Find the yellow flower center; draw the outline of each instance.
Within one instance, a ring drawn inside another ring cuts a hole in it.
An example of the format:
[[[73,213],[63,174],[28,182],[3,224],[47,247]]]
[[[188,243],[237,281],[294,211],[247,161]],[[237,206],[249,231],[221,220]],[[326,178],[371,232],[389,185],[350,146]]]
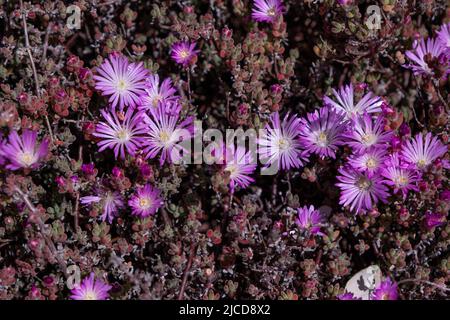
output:
[[[124,91],[126,90],[128,86],[126,81],[122,79],[120,79],[117,84],[117,89],[120,91]]]
[[[427,162],[425,159],[420,159],[417,163],[418,167],[422,168],[426,166]]]
[[[328,137],[326,133],[322,132],[320,132],[317,136],[317,144],[320,146],[324,147],[328,145]]]
[[[357,184],[358,188],[362,190],[368,190],[371,186],[372,184],[370,180],[369,181],[366,177],[362,177],[358,180]]]
[[[21,163],[27,166],[29,166],[33,164],[34,162],[34,158],[33,154],[32,154],[28,152],[24,152],[20,157],[20,159]]]
[[[181,58],[186,59],[189,55],[189,51],[185,49],[184,49],[180,51],[180,54]]]
[[[159,94],[158,94],[154,96],[152,101],[152,105],[155,107],[157,107],[158,104],[161,100],[162,102],[162,96]]]
[[[377,163],[375,159],[371,158],[369,158],[366,162],[366,164],[367,168],[372,169],[374,169],[376,167]]]
[[[129,139],[129,134],[127,130],[123,129],[117,132],[117,138],[122,142],[128,141]]]
[[[90,291],[86,292],[85,297],[84,295],[84,300],[97,300],[96,295],[93,291]]]
[[[276,12],[274,7],[271,7],[268,11],[267,9],[267,15],[269,16],[273,16],[271,17],[275,16]]]
[[[377,140],[376,139],[375,135],[371,134],[366,134],[362,136],[361,139],[364,144],[369,146],[370,145],[375,144],[373,143]]]
[[[230,173],[230,177],[232,177],[237,173],[238,169],[236,165],[234,164],[228,164],[225,169],[225,171],[229,172]]]
[[[399,176],[394,179],[395,184],[398,186],[405,186],[408,182],[408,178],[406,176],[402,175]]]
[[[170,140],[170,136],[166,131],[162,131],[159,133],[159,137],[161,141],[161,142],[166,143]]]
[[[151,207],[151,203],[152,204],[150,199],[146,197],[144,198],[140,198],[139,201],[139,206],[143,209],[147,209]]]
[[[279,149],[284,150],[288,149],[290,145],[289,141],[284,138],[280,138],[278,141],[278,145]]]

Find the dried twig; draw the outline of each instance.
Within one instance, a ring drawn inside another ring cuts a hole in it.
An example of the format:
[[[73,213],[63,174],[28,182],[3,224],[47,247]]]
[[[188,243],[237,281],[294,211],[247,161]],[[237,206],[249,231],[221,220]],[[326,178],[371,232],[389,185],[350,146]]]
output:
[[[184,298],[184,293],[189,273],[195,254],[196,249],[196,245],[192,244],[191,243],[190,250],[190,255],[185,269],[181,286],[180,291],[178,296],[178,300],[183,300]]]
[[[24,33],[25,37],[25,46],[27,53],[29,57],[32,70],[35,83],[35,88],[37,96],[39,99],[41,97],[40,90],[39,80],[37,74],[36,68],[33,57],[31,52],[28,33],[26,18],[22,0],[20,0],[20,5],[22,17]],[[53,133],[48,116],[44,115],[45,119],[49,132],[52,143],[54,142],[54,138]]]

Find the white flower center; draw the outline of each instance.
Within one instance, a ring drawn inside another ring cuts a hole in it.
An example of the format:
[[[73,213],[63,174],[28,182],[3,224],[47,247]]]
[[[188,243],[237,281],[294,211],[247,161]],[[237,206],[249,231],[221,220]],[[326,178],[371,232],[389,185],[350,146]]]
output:
[[[266,14],[269,16],[274,17],[276,15],[276,11],[274,7],[271,7],[269,10],[268,9]]]
[[[329,143],[327,134],[325,132],[321,131],[317,133],[316,138],[316,144],[321,147],[327,147]]]
[[[366,162],[366,166],[367,168],[372,169],[376,168],[377,164],[377,163],[376,159],[372,158],[368,158]]]
[[[361,136],[361,140],[366,146],[370,146],[374,144],[376,141],[376,136],[373,134],[369,133]]]
[[[117,85],[117,89],[121,92],[123,92],[127,90],[128,89],[128,85],[127,81],[126,81],[123,79],[119,79]]]
[[[290,141],[284,138],[279,138],[278,142],[278,146],[281,151],[285,151],[285,150],[289,149],[290,145]]]
[[[141,208],[142,209],[148,209],[152,206],[152,202],[150,198],[146,197],[143,197],[139,199],[139,205]]]
[[[23,152],[19,157],[21,163],[25,166],[31,166],[35,161],[35,159],[34,154],[27,152]]]
[[[124,143],[125,142],[129,141],[130,137],[128,130],[124,129],[118,130],[116,135],[120,142]]]
[[[227,164],[227,167],[226,165],[225,171],[226,171],[230,173],[230,177],[232,178],[236,175],[238,171],[238,166],[237,168],[236,164]]]
[[[400,175],[396,177],[395,177],[394,181],[396,186],[398,187],[402,187],[407,185],[409,181],[408,177],[404,175]]]
[[[97,300],[97,296],[96,296],[95,292],[91,291],[87,291],[85,294],[84,299],[87,300]]]
[[[419,159],[417,162],[417,166],[420,168],[424,168],[427,164],[427,160],[425,159]]]
[[[180,51],[180,55],[182,59],[187,59],[185,58],[189,57],[189,51],[185,49],[183,49]]]

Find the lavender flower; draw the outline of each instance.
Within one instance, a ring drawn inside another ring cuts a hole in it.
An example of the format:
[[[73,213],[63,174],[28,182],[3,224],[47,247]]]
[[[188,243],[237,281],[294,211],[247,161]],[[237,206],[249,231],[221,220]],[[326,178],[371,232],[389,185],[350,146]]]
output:
[[[354,103],[354,91],[353,84],[349,84],[349,85],[341,87],[337,92],[335,89],[332,90],[337,102],[328,97],[324,97],[324,103],[330,106],[338,112],[343,113],[348,120],[366,113],[370,114],[382,111],[381,106],[383,102],[380,97],[375,96],[370,92],[365,95],[361,98],[357,104]]]
[[[182,153],[187,151],[180,142],[185,141],[191,138],[193,134],[192,118],[190,117],[180,123],[179,114],[171,114],[167,112],[164,106],[161,105],[156,108],[150,109],[150,116],[145,116],[144,120],[147,125],[147,135],[144,142],[144,151],[146,154],[146,159],[150,158],[154,158],[161,152],[160,163],[162,166],[166,161],[171,162],[175,162],[179,161]]]
[[[446,23],[448,24],[443,24],[437,34],[437,40],[440,44],[442,47],[446,49],[447,54],[450,54],[450,23]]]
[[[364,153],[354,156],[349,159],[349,164],[355,169],[360,172],[367,172],[371,176],[376,173],[382,168],[384,163],[387,159],[386,152],[384,148],[375,148]]]
[[[381,172],[382,176],[385,177],[384,183],[393,188],[395,193],[402,192],[404,199],[410,190],[418,191],[416,184],[418,180],[418,176],[416,172],[407,168],[401,161],[398,154],[393,154],[386,163],[386,165]]]
[[[431,230],[435,228],[444,224],[446,219],[445,215],[438,213],[434,213],[430,211],[427,211],[425,215],[424,224],[425,222],[425,227],[429,230]]]
[[[284,8],[282,4],[281,0],[254,0],[253,3],[252,13],[252,17],[255,21],[260,22],[264,22],[273,23],[278,16],[282,15]]]
[[[309,208],[306,206],[297,209],[298,215],[297,220],[296,218],[296,223],[300,229],[306,230],[314,235],[324,235],[320,230],[322,224],[322,220],[321,213],[317,210],[311,205]]]
[[[138,216],[145,218],[150,215],[154,215],[163,204],[163,200],[160,195],[160,190],[151,186],[150,184],[146,184],[145,186],[137,189],[135,193],[128,202],[128,204],[132,209],[132,214]]]
[[[319,110],[308,114],[306,119],[302,119],[301,123],[302,123],[300,134],[300,141],[302,142],[303,148],[322,157],[329,156],[327,157],[335,158],[335,154],[338,147],[344,143],[343,138],[343,134],[345,127],[342,123],[344,116],[327,107],[324,107]]]
[[[387,278],[387,279],[381,282],[374,290],[372,299],[375,300],[397,300],[398,298],[398,291],[397,284],[393,282],[392,282],[390,278]]]
[[[191,64],[195,63],[196,59],[197,59],[197,55],[200,51],[196,49],[196,43],[194,42],[182,41],[176,43],[172,45],[171,52],[171,56],[173,60],[177,63],[182,65],[186,67]]]
[[[351,168],[340,168],[339,171],[340,175],[336,177],[340,182],[336,184],[341,190],[340,204],[346,206],[350,206],[350,210],[351,210],[357,213],[370,210],[377,204],[379,200],[385,203],[388,196],[387,188],[383,183],[382,178],[378,175],[369,176],[367,173],[361,173]]]
[[[384,117],[380,116],[373,120],[371,116],[367,113],[360,117],[352,120],[351,130],[344,135],[348,138],[348,145],[352,147],[357,153],[361,153],[372,149],[380,146],[390,141],[393,131],[384,131],[384,125],[385,121]]]
[[[274,112],[270,118],[270,126],[268,123],[260,136],[258,140],[259,148],[258,152],[261,156],[261,160],[268,165],[277,164],[279,168],[287,170],[293,167],[298,168],[303,165],[302,160],[306,161],[306,153],[301,148],[299,137],[299,133],[301,129],[301,124],[300,119],[295,116],[290,117],[288,113],[280,124],[279,112]]]
[[[148,70],[145,69],[142,62],[138,64],[129,62],[127,58],[119,54],[111,54],[108,59],[105,59],[101,66],[97,68],[99,75],[94,76],[96,83],[95,88],[101,91],[104,96],[110,96],[109,101],[114,109],[118,105],[121,111],[125,106],[136,107],[139,101],[139,96],[145,94],[145,80],[148,75]]]
[[[75,288],[71,290],[71,299],[76,300],[107,300],[109,297],[108,291],[112,288],[110,285],[108,285],[102,281],[94,278],[94,273],[92,272],[88,278],[83,279],[80,285],[76,286]]]
[[[422,133],[418,133],[413,139],[407,141],[403,147],[401,151],[401,156],[402,160],[420,170],[424,170],[436,159],[444,155],[447,151],[447,147],[440,142],[437,137],[433,137],[431,133],[427,133],[424,137]]]
[[[6,163],[5,168],[12,170],[17,170],[22,168],[27,169],[36,169],[42,160],[46,157],[48,152],[49,140],[45,138],[39,145],[37,142],[37,131],[25,130],[20,137],[16,131],[11,131],[8,137],[8,142],[3,141],[0,145],[0,155],[4,163]]]
[[[337,296],[338,300],[361,300],[361,298],[356,298],[353,293],[347,292],[343,294]]]
[[[96,190],[97,195],[94,195],[82,197],[80,199],[81,204],[86,205],[97,203],[102,207],[103,212],[100,218],[103,221],[107,221],[112,224],[113,219],[117,216],[118,210],[123,208],[124,206],[123,198],[119,192],[101,189],[100,188]]]
[[[412,64],[404,65],[413,71],[415,75],[421,75],[434,76],[434,71],[430,66],[433,62],[433,60],[439,62],[439,64],[448,64],[448,61],[442,61],[442,59],[447,60],[443,57],[445,54],[445,48],[440,42],[432,38],[426,39],[428,40],[422,39],[414,42],[413,46],[413,50],[409,50],[405,53],[407,57],[411,60]]]
[[[224,171],[229,173],[230,177],[230,187],[231,193],[233,193],[236,185],[240,186],[242,188],[247,188],[254,179],[249,177],[255,170],[257,166],[253,157],[250,151],[246,152],[245,148],[240,146],[236,148],[234,146],[231,148],[224,148],[225,153],[224,157],[225,161]]]
[[[146,83],[145,94],[141,95],[140,98],[139,108],[141,109],[148,110],[156,107],[161,104],[172,104],[176,103],[179,97],[175,94],[176,92],[175,88],[172,86],[172,82],[170,78],[164,79],[160,86],[159,76],[156,74],[152,75],[148,78]]]
[[[99,122],[93,135],[101,139],[98,143],[100,153],[107,148],[113,149],[116,159],[120,156],[123,160],[125,157],[125,151],[132,156],[134,156],[136,151],[141,145],[143,141],[143,135],[147,132],[146,128],[143,124],[143,117],[144,113],[142,111],[136,112],[132,108],[128,108],[125,115],[120,114],[120,120],[115,111],[109,111],[101,110],[101,113],[106,122]]]

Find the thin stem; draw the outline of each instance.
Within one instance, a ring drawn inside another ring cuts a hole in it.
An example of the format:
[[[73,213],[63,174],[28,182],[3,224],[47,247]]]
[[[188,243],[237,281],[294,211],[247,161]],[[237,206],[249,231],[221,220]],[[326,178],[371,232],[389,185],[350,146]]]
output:
[[[35,84],[35,88],[36,92],[38,98],[41,98],[39,80],[37,74],[36,68],[33,57],[31,52],[28,33],[26,18],[22,0],[20,0],[20,5],[22,17],[24,33],[25,37],[25,46],[27,53],[29,57],[32,70]],[[49,119],[47,115],[45,115],[45,121],[49,131],[50,136],[52,143],[54,142],[54,138]]]
[[[186,286],[187,280],[189,273],[195,254],[196,249],[196,245],[192,244],[191,243],[190,249],[190,253],[188,261],[185,269],[181,286],[180,291],[178,296],[178,300],[183,300],[184,298],[184,293]]]
[[[399,285],[406,283],[411,283],[409,282],[418,283],[424,283],[435,287],[447,292],[450,292],[450,288],[448,288],[444,286],[439,285],[430,281],[418,279],[404,279],[406,280],[402,280],[397,283]]]

